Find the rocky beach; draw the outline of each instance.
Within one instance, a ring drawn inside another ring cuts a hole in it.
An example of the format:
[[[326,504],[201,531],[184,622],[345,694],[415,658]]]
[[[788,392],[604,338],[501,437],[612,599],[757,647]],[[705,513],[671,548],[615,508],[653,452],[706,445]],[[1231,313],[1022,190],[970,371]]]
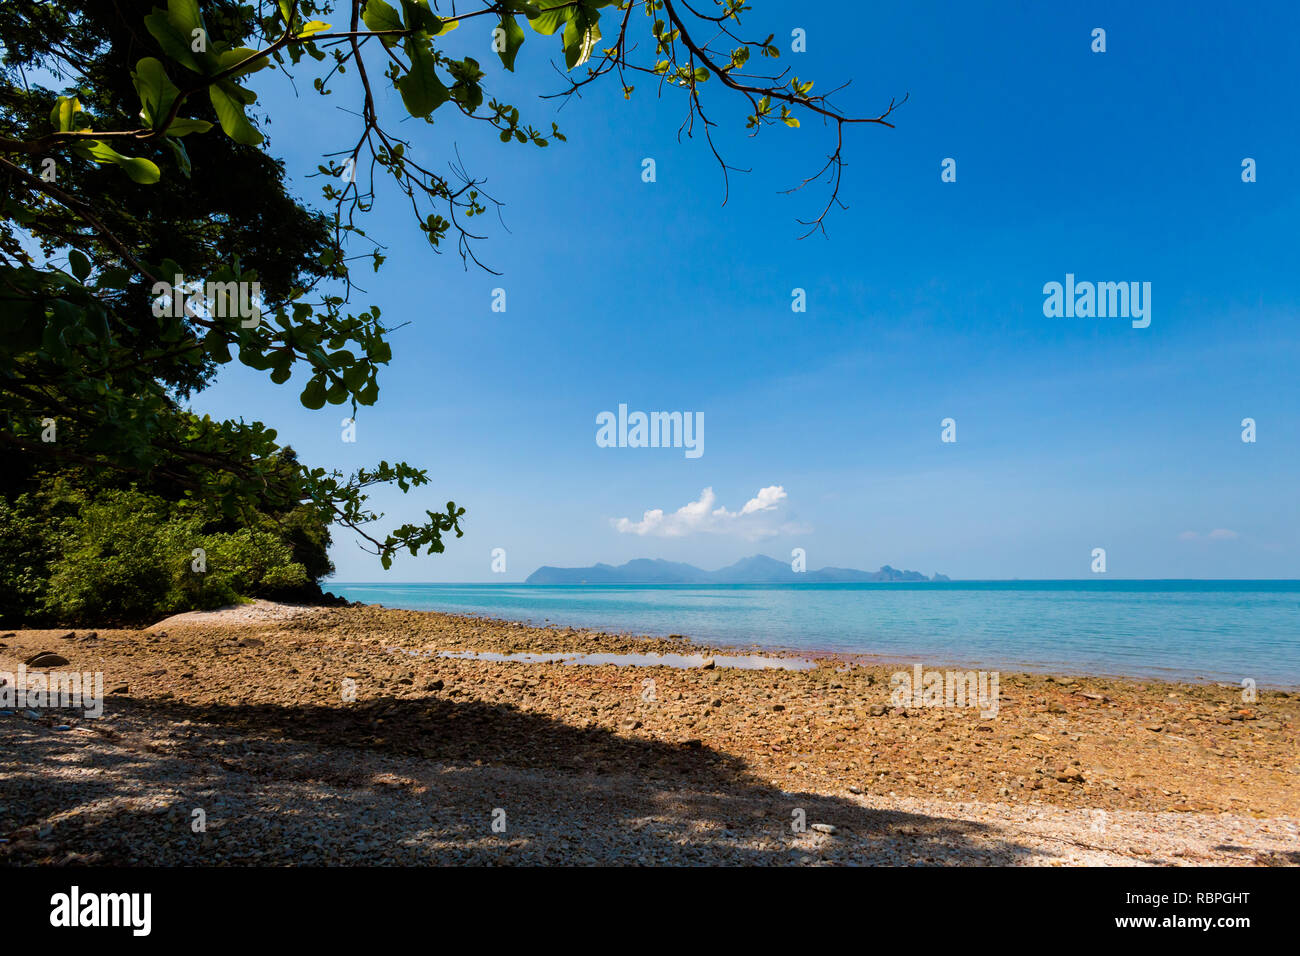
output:
[[[1300,862],[1300,694],[1262,688],[1251,701],[1240,687],[1073,675],[1000,673],[996,715],[972,707],[898,706],[891,698],[891,676],[901,665],[826,656],[789,669],[724,667],[726,656],[751,650],[697,645],[683,637],[660,639],[373,606],[307,608],[258,602],[217,612],[184,614],[142,630],[12,631],[0,635],[0,672],[72,670],[103,673],[104,714],[94,719],[75,709],[9,708],[0,712],[0,862],[11,864],[674,864],[1295,865]],[[553,654],[690,655],[688,667],[544,662],[475,658],[467,651],[500,656]]]

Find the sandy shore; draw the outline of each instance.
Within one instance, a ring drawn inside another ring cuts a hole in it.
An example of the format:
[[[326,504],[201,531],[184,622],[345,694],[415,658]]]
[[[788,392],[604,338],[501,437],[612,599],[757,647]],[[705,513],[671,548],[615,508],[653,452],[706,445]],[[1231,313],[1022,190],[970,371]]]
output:
[[[0,636],[0,671],[10,671],[41,650],[69,660],[60,670],[102,671],[108,696],[100,720],[64,710],[0,715],[0,863],[341,863],[1104,864],[1300,864],[1300,695],[1270,690],[1245,704],[1240,688],[1087,677],[1001,674],[998,714],[988,718],[967,707],[890,707],[890,667],[826,660],[807,671],[536,664],[441,657],[442,652],[724,653],[689,643],[371,607],[303,609],[258,603],[224,612],[179,616],[143,631],[18,631]]]

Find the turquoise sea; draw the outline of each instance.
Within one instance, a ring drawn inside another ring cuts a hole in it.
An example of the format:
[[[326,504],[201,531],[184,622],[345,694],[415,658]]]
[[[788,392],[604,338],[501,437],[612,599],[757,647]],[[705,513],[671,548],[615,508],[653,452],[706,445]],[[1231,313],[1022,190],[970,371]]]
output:
[[[399,608],[448,611],[553,625],[566,625],[651,635],[677,634],[715,643],[776,649],[842,652],[940,665],[963,664],[978,669],[1021,669],[1233,682],[1251,678],[1261,687],[1300,687],[1300,581],[1017,581],[904,584],[527,586],[520,584],[392,584],[330,583],[327,588],[350,599]]]

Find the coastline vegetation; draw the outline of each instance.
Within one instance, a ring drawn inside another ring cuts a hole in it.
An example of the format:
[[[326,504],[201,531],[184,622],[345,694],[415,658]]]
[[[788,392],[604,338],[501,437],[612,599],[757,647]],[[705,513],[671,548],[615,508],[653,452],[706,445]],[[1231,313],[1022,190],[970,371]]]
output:
[[[564,55],[561,96],[598,81],[618,82],[629,99],[638,84],[677,92],[726,174],[703,103],[728,96],[748,130],[795,129],[800,113],[823,120],[835,133],[833,150],[818,176],[832,184],[825,208],[804,226],[814,233],[837,202],[845,124],[889,125],[895,102],[877,116],[850,117],[781,64],[774,36],[742,33],[743,0],[714,0],[711,12],[671,0],[495,0],[469,12],[436,12],[427,0],[239,4],[228,0],[131,0],[107,5],[15,0],[0,5],[0,447],[0,612],[7,623],[124,621],[251,596],[283,597],[312,591],[325,568],[329,526],[344,528],[387,569],[399,552],[440,554],[466,511],[449,500],[384,533],[368,497],[375,486],[394,485],[404,493],[431,483],[425,468],[383,461],[348,474],[302,463],[262,421],[216,421],[187,412],[189,400],[235,360],[296,391],[305,408],[374,406],[396,329],[366,297],[352,271],[381,272],[385,246],[363,226],[378,201],[408,203],[433,253],[454,245],[466,264],[480,264],[474,248],[482,215],[500,204],[458,160],[443,174],[421,164],[411,131],[450,122],[499,138],[504,148],[543,148],[566,139],[555,123],[538,128],[487,89],[514,65],[529,31]],[[267,137],[274,119],[252,88],[268,67],[315,92],[299,109],[357,118],[317,169],[321,202],[309,205],[294,194]],[[463,24],[493,39],[491,61],[451,54],[444,38]],[[429,363],[457,361],[454,340]],[[187,571],[197,551],[206,555],[206,571]],[[390,109],[385,86],[400,94],[401,110]]]

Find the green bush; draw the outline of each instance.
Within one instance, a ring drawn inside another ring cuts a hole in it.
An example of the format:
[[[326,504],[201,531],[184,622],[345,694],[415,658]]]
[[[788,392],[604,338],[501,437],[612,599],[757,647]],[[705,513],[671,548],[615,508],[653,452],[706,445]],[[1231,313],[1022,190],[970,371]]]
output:
[[[274,534],[262,530],[242,529],[232,533],[218,533],[194,537],[179,544],[192,543],[191,550],[172,551],[183,556],[181,567],[171,575],[175,592],[170,602],[173,606],[206,609],[231,603],[240,596],[287,596],[309,584],[311,580],[303,565],[294,561],[291,547]],[[194,548],[204,552],[201,558],[194,556]],[[203,570],[195,570],[201,563]]]
[[[184,530],[174,527],[162,500],[134,492],[110,491],[97,500],[84,503],[78,515],[61,523],[56,557],[51,561],[49,583],[41,604],[60,623],[96,621],[106,623],[144,618],[157,609],[166,610],[174,563],[168,560],[173,535]]]
[[[53,535],[42,503],[29,494],[22,494],[12,502],[0,497],[0,622],[16,626],[26,620],[31,610],[39,606],[48,576],[48,567],[55,553]]]
[[[152,621],[169,614],[230,604],[247,597],[302,598],[316,594],[315,577],[295,554],[302,553],[318,569],[330,570],[324,551],[329,533],[299,514],[283,528],[268,517],[266,527],[210,530],[216,523],[190,502],[173,503],[135,490],[110,489],[92,493],[69,489],[57,481],[49,491],[22,494],[11,502],[0,497],[0,616],[9,624],[97,625]]]

